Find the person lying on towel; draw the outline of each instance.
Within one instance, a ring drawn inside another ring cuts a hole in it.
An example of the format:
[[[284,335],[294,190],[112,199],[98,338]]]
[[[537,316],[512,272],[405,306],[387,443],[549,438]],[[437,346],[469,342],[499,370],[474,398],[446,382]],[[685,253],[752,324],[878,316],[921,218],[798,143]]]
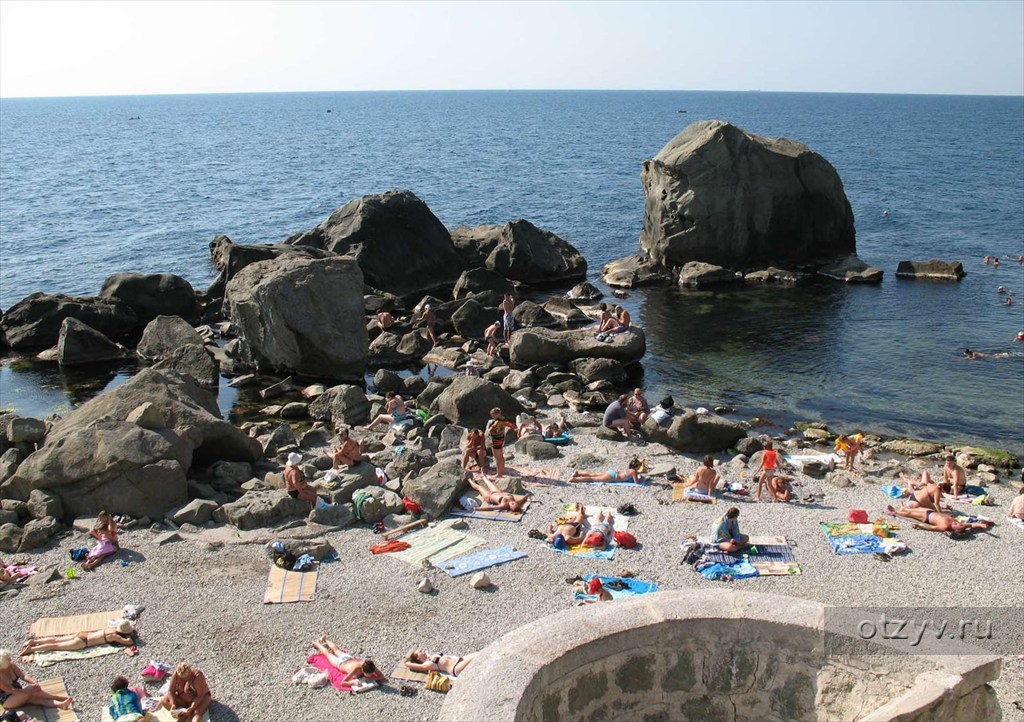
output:
[[[984,519],[965,522],[958,521],[951,515],[943,512],[933,511],[922,508],[906,508],[894,509],[890,506],[888,510],[901,517],[915,520],[911,528],[927,531],[942,532],[948,532],[959,535],[988,530],[995,523]]]
[[[22,647],[20,653],[24,657],[38,652],[55,651],[76,651],[106,644],[113,644],[125,646],[131,646],[135,644],[133,637],[133,628],[129,620],[121,620],[116,627],[92,631],[82,631],[75,633],[40,637],[28,640]]]
[[[586,518],[585,507],[577,501],[575,511],[563,518],[558,525],[549,525],[547,539],[555,549],[563,550],[570,546],[578,545],[584,541],[583,528]]]
[[[421,649],[416,649],[409,654],[402,665],[413,671],[427,673],[432,671],[439,672],[456,679],[474,658],[475,654],[457,657],[449,655],[431,654]]]
[[[475,509],[479,511],[501,511],[520,512],[529,495],[523,494],[519,495],[502,491],[491,481],[483,475],[479,484],[467,475],[467,482],[479,494],[482,504]]]
[[[212,703],[212,695],[205,677],[202,672],[185,662],[181,662],[177,665],[169,683],[168,692],[159,702],[156,709],[167,708],[172,714],[179,722],[202,722],[203,716]]]
[[[614,519],[612,513],[610,512],[598,512],[583,541],[584,546],[598,550],[606,548],[612,540]]]
[[[574,471],[568,481],[571,482],[581,482],[640,483],[640,474],[634,469],[628,469],[622,470],[610,469],[605,472],[590,472]]]
[[[312,643],[313,648],[323,655],[334,668],[345,675],[341,684],[351,684],[360,679],[367,683],[384,681],[386,677],[376,666],[372,660],[368,659],[360,661],[338,647],[335,643],[324,636]]]

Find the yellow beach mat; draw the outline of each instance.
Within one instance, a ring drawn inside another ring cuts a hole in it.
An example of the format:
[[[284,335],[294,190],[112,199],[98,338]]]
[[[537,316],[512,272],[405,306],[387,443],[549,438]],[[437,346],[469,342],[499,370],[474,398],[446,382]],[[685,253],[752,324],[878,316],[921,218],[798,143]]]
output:
[[[48,708],[33,706],[27,706],[19,709],[30,718],[42,722],[78,722],[79,718],[74,710],[62,710],[54,708]],[[57,677],[39,682],[42,690],[54,695],[68,695],[68,691],[62,678]]]
[[[104,629],[121,620],[125,614],[120,610],[64,617],[44,617],[31,624],[29,628],[29,636],[38,637],[73,634],[84,631],[95,631]]]
[[[436,524],[436,526],[418,530],[401,537],[401,541],[411,544],[409,549],[387,555],[414,565],[420,565],[425,559],[435,566],[441,563],[466,554],[470,551],[485,544],[487,540],[450,528],[453,520]]]
[[[273,566],[270,570],[263,604],[279,604],[301,602],[310,602],[315,600],[317,580],[319,569],[309,572],[300,572],[292,571]]]
[[[685,495],[686,486],[682,483],[677,483],[672,485],[672,493],[671,502],[678,502],[701,503],[708,503],[713,505],[717,504],[717,498],[713,497],[714,496],[699,499],[687,498]]]
[[[172,716],[170,710],[164,709],[154,712],[150,712],[144,715],[140,722],[177,722],[177,719]],[[108,706],[104,705],[102,709],[102,713],[100,718],[101,722],[114,722],[110,715]],[[203,716],[203,722],[210,722],[210,715],[208,710]]]
[[[414,671],[403,665],[399,665],[390,675],[390,679],[397,680],[425,683],[428,677],[427,673]]]

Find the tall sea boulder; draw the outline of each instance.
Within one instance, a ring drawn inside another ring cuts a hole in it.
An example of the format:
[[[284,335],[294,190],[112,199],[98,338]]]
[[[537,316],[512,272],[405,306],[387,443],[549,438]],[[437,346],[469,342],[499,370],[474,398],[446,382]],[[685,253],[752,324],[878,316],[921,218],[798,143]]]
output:
[[[288,255],[272,260],[253,263],[240,270],[226,286],[225,308],[242,341],[239,345],[244,362],[257,369],[291,372],[312,377],[362,381],[369,350],[369,342],[364,316],[363,275],[354,259],[337,257],[313,259]]]
[[[854,217],[838,174],[829,162],[803,144],[783,138],[774,139],[755,135],[722,120],[696,121],[671,140],[654,158],[643,163],[641,177],[646,199],[640,246],[655,262],[673,269],[694,260],[732,268],[745,268],[822,262],[856,253]]]
[[[447,229],[422,200],[408,190],[391,190],[381,194],[364,196],[347,203],[333,212],[327,220],[309,231],[287,239],[286,244],[317,248],[355,258],[369,286],[408,299],[417,300],[428,292],[452,289],[464,269],[464,264],[454,245]]]
[[[501,277],[527,284],[539,285],[572,281],[585,278],[587,270],[587,262],[576,248],[553,232],[538,227],[526,220],[518,219],[500,226],[458,227],[452,233],[452,237],[464,258],[471,262],[477,258],[489,270]]]

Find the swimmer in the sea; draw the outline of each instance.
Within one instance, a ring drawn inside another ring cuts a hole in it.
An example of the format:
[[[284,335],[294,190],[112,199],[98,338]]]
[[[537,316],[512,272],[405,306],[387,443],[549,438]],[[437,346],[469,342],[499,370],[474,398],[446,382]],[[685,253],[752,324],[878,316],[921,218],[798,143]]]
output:
[[[1024,343],[1024,330],[1020,330],[1017,334],[1014,340],[1015,342],[1020,343]]]

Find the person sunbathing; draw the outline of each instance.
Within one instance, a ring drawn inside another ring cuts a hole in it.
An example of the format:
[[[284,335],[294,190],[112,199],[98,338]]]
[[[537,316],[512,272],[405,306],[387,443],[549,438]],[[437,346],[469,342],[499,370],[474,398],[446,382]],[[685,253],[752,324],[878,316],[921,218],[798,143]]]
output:
[[[706,455],[703,459],[702,466],[684,483],[684,487],[688,490],[692,490],[697,493],[712,497],[720,479],[718,471],[714,469],[714,460],[712,456]]]
[[[97,521],[89,535],[97,539],[97,543],[88,554],[82,565],[82,569],[92,570],[107,558],[115,554],[119,549],[117,525],[112,516],[107,511],[100,511],[97,517]]]
[[[578,501],[575,506],[575,511],[570,514],[558,525],[549,525],[547,539],[555,549],[564,549],[569,546],[574,546],[583,542],[584,536],[582,532],[586,517],[585,507]]]
[[[595,520],[591,525],[582,542],[585,547],[596,549],[603,549],[608,545],[613,537],[613,531],[614,517],[610,511],[598,512],[594,518]]]
[[[22,646],[20,654],[23,657],[39,652],[58,651],[75,651],[107,644],[115,644],[128,647],[134,645],[132,624],[127,620],[122,620],[116,627],[90,631],[81,631],[76,633],[48,636],[31,639]]]
[[[521,510],[528,497],[526,494],[519,495],[502,491],[491,481],[483,476],[480,483],[475,482],[472,478],[467,478],[467,482],[474,490],[478,492],[482,503],[476,511],[506,511],[517,512]]]
[[[5,564],[1,558],[0,561],[0,584],[6,584],[14,581],[14,577],[12,573],[8,571]]]
[[[71,709],[72,703],[71,698],[65,695],[54,695],[43,690],[37,681],[29,677],[14,663],[10,652],[5,649],[0,649],[0,709],[7,710],[15,710],[25,706],[32,705],[48,708]]]
[[[545,427],[542,435],[544,439],[549,439],[560,438],[566,433],[568,426],[567,421],[564,415],[562,415],[558,424],[552,423]]]
[[[439,672],[456,679],[475,658],[475,653],[458,657],[449,655],[431,654],[421,649],[417,649],[410,652],[403,664],[406,668],[416,672]]]
[[[521,439],[527,436],[534,435],[543,435],[543,431],[541,425],[537,420],[536,416],[526,416],[519,425],[517,431],[517,438]]]
[[[169,683],[167,694],[160,701],[155,709],[167,708],[172,714],[179,722],[202,722],[203,716],[212,703],[212,695],[204,674],[187,663],[182,662],[177,665]]]
[[[348,429],[344,428],[339,428],[338,433],[340,444],[332,449],[332,451],[329,455],[332,460],[332,468],[351,468],[361,463],[363,454],[366,447],[365,441],[357,442],[351,439]]]
[[[288,457],[283,473],[283,477],[288,495],[294,499],[298,499],[308,502],[311,512],[315,507],[318,496],[313,486],[306,482],[305,475],[299,465],[302,459],[299,453],[291,452]]]
[[[987,520],[982,520],[963,522],[957,520],[948,513],[921,508],[912,508],[902,507],[898,509],[889,506],[888,510],[900,517],[913,519],[916,523],[912,524],[912,528],[926,531],[959,533],[988,530],[995,523]]]
[[[902,472],[900,472],[900,477],[907,485],[907,490],[903,493],[904,505],[908,508],[921,508],[936,511],[942,511],[941,501],[943,494],[941,487],[932,481],[927,471],[922,471],[920,483],[915,482]]]
[[[605,472],[592,472],[574,471],[568,481],[571,482],[607,482],[616,483],[620,482],[627,483],[640,483],[640,474],[634,469],[617,470],[610,469]]]
[[[401,396],[392,391],[388,391],[385,395],[386,400],[384,412],[380,414],[375,418],[365,427],[367,431],[371,431],[377,426],[383,424],[389,425],[410,419],[412,416],[407,407],[406,403]]]
[[[350,684],[356,680],[361,679],[368,683],[384,681],[385,677],[372,660],[368,659],[360,661],[341,649],[333,642],[324,636],[312,643],[313,647],[324,656],[333,667],[344,674],[341,684]]]
[[[1008,518],[1013,519],[1024,520],[1024,485],[1022,485],[1017,495],[1011,503],[1008,512]]]
[[[482,431],[478,429],[473,429],[467,433],[465,450],[462,459],[462,465],[463,469],[468,469],[471,461],[476,461],[479,469],[482,474],[486,473],[487,468],[485,440]]]
[[[109,718],[115,722],[120,722],[121,718],[141,721],[153,719],[144,713],[139,695],[135,692],[129,689],[129,680],[123,676],[117,676],[111,686],[112,697],[108,706]]]

